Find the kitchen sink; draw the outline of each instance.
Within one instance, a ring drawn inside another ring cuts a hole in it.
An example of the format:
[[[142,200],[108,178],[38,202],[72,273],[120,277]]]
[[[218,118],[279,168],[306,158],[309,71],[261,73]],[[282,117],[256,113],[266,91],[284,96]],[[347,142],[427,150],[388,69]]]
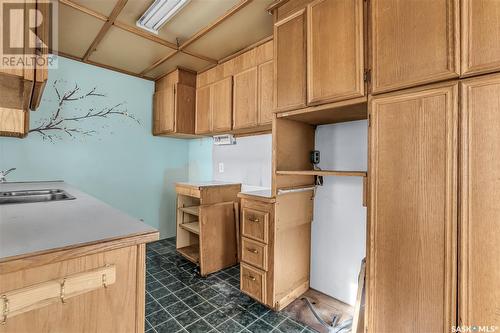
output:
[[[0,205],[7,204],[18,204],[25,203],[44,202],[55,201],[68,200],[72,200],[76,198],[72,196],[65,191],[60,189],[44,189],[42,190],[28,190],[16,191],[0,192]]]

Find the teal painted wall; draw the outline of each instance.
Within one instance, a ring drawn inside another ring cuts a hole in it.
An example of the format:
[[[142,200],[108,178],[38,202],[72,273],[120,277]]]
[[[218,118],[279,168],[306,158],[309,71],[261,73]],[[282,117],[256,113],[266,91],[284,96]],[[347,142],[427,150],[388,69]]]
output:
[[[213,142],[212,138],[204,138],[200,139],[189,140],[189,153],[188,157],[189,165],[189,181],[208,181],[212,180],[213,172],[213,165],[212,160],[213,148],[212,144]]]
[[[59,99],[53,83],[61,96],[78,85],[79,89],[69,100],[83,96],[94,88],[107,96],[91,96],[64,102],[58,118],[74,118],[96,113],[118,104],[124,104],[112,110],[124,114],[109,114],[107,118],[96,116],[85,119],[64,121],[55,128],[64,126],[74,137],[61,130],[54,129],[45,131],[46,135],[58,135],[51,140],[38,133],[30,133],[26,139],[0,138],[0,169],[16,167],[16,171],[7,177],[11,181],[48,180],[63,180],[135,217],[144,219],[146,223],[159,229],[163,238],[175,235],[175,199],[174,182],[189,180],[189,147],[200,148],[196,154],[209,150],[211,155],[211,145],[198,146],[187,140],[155,137],[151,135],[152,98],[154,87],[153,82],[84,64],[60,57],[58,69],[51,69],[40,108],[31,114],[30,124],[32,129],[48,123],[58,108]],[[211,173],[211,169],[204,171],[203,166],[193,173],[193,177],[198,178],[197,173]],[[87,134],[72,132],[73,128],[81,132],[94,131]],[[141,124],[130,118],[135,117]]]

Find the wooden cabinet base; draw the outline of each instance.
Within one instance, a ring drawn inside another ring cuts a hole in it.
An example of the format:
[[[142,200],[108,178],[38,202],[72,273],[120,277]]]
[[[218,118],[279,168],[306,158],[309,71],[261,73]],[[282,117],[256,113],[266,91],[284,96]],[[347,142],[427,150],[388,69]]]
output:
[[[36,264],[23,269],[21,264],[17,271],[8,263],[0,263],[0,295],[5,295],[4,302],[0,302],[0,310],[7,314],[4,325],[0,325],[0,333],[32,332],[144,332],[145,263],[145,243],[93,253],[91,248],[102,245],[91,246],[85,251],[66,250],[58,252],[52,261],[37,266]],[[38,256],[31,259],[34,263],[45,258]]]

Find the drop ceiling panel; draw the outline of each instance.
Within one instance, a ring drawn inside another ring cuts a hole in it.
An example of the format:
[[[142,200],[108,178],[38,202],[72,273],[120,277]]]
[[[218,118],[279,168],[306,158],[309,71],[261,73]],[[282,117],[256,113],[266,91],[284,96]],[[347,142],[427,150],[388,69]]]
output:
[[[72,2],[76,3],[83,6],[93,10],[101,14],[108,16],[112,11],[114,7],[117,2],[117,0],[72,0]],[[134,2],[138,2],[140,1],[132,0],[130,1]]]
[[[196,71],[206,68],[212,64],[202,59],[200,59],[180,52],[159,66],[146,73],[146,76],[156,78],[173,70],[177,67],[180,67]]]
[[[223,15],[241,0],[191,0],[188,4],[160,29],[158,36],[170,42],[175,43],[178,37],[181,43]],[[137,1],[129,0],[127,4],[118,17],[118,21],[135,27],[137,21],[152,3],[152,0],[142,1]]]
[[[252,2],[205,35],[186,48],[189,50],[216,59],[221,59],[243,48],[271,35],[273,31],[273,21],[272,16],[265,10],[273,0],[259,0]]]
[[[122,69],[135,73],[139,73],[156,61],[174,52],[172,49],[157,43],[120,29],[116,27],[112,27],[100,43],[97,48],[90,57],[90,60]]]
[[[59,40],[58,46],[60,51],[67,54],[78,57],[83,57],[88,48],[91,44],[104,23],[100,20],[65,5],[59,5],[59,19],[58,26],[59,30],[58,34]]]

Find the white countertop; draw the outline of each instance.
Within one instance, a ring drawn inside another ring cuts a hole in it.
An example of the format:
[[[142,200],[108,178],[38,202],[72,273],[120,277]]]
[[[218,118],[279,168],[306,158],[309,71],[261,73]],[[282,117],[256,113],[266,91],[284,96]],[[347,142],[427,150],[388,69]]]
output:
[[[196,187],[201,187],[218,186],[237,185],[241,185],[241,183],[235,182],[212,181],[211,181],[196,181],[192,182],[181,182],[175,183],[179,185],[184,185]]]
[[[7,191],[45,189],[62,189],[77,199],[46,202],[0,205],[0,262],[10,257],[26,255],[70,246],[83,245],[90,243],[155,232],[156,230],[137,219],[133,218],[110,206],[60,181],[61,182],[34,182],[0,183],[0,192]]]
[[[271,189],[263,189],[261,190],[243,191],[241,193],[248,195],[256,196],[261,197],[268,198],[272,198]]]

